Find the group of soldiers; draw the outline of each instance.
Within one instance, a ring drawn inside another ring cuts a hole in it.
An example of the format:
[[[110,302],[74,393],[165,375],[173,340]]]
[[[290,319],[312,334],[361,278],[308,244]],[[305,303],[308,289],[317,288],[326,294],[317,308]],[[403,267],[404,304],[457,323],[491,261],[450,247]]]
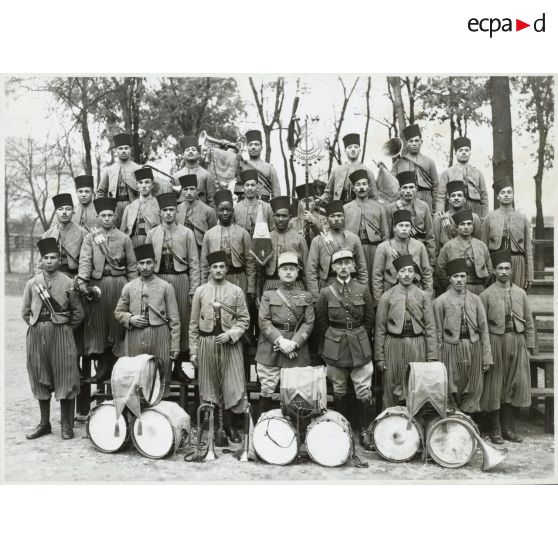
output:
[[[62,438],[73,438],[73,403],[82,383],[107,381],[117,358],[147,353],[159,357],[167,376],[186,381],[180,364],[188,359],[197,369],[201,399],[222,406],[225,429],[232,443],[241,441],[232,419],[245,405],[244,347],[257,339],[256,370],[261,388],[255,419],[271,407],[282,369],[315,364],[316,355],[326,366],[337,410],[354,421],[362,445],[370,450],[367,427],[380,408],[373,408],[372,373],[381,374],[384,408],[406,403],[406,373],[409,362],[443,361],[448,371],[449,395],[455,407],[479,420],[481,415],[492,443],[521,442],[515,426],[514,408],[530,405],[528,352],[534,347],[534,326],[526,292],[533,278],[530,226],[526,217],[515,209],[513,183],[507,177],[492,184],[500,206],[490,213],[486,185],[481,172],[470,164],[471,141],[464,136],[454,141],[457,162],[438,176],[434,162],[421,152],[423,140],[418,125],[404,128],[405,150],[394,162],[392,171],[399,182],[399,197],[392,203],[381,202],[372,170],[359,161],[361,136],[352,132],[343,138],[347,162],[334,169],[322,194],[312,184],[295,187],[297,198],[282,196],[274,167],[260,159],[263,135],[255,129],[246,134],[250,167],[240,173],[239,199],[200,165],[200,150],[194,136],[181,140],[185,164],[169,184],[156,181],[152,169],[132,162],[130,134],[114,136],[116,162],[107,168],[96,190],[92,176],[76,177],[77,206],[68,192],[52,197],[57,221],[38,243],[41,258],[36,275],[26,284],[22,314],[29,327],[27,338],[27,363],[33,395],[39,401],[41,417],[29,440],[50,433],[50,400],[52,392],[61,403]],[[253,251],[253,235],[258,216],[268,225],[273,252],[270,259],[261,266]],[[79,355],[96,360],[96,377],[80,378]]]

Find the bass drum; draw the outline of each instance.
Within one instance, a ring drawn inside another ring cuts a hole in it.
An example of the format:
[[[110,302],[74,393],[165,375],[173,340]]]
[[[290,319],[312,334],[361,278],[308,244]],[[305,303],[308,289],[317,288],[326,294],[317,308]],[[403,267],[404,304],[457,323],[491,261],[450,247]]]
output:
[[[439,417],[434,418],[428,423],[426,431],[426,445],[428,452],[432,459],[442,466],[448,468],[457,468],[462,466],[469,462],[474,455],[477,449],[477,442],[472,434],[462,422],[468,423],[478,434],[478,428],[472,419],[466,414],[457,411],[450,414],[445,418]]]
[[[270,464],[277,465],[286,465],[292,462],[298,454],[299,450],[299,441],[297,432],[290,420],[282,415],[281,409],[273,409],[261,415],[254,428],[253,435],[253,443],[255,451],[262,460]]]
[[[308,454],[313,461],[323,466],[332,467],[343,465],[349,458],[351,454],[353,446],[353,436],[350,424],[344,416],[334,410],[329,410],[324,414],[314,419],[307,428],[305,441]]]
[[[406,407],[396,406],[384,410],[375,420],[371,425],[372,431],[372,438],[377,451],[384,459],[394,462],[406,462],[413,458],[420,449],[423,436],[423,430],[421,426],[415,419],[411,417]]]
[[[132,440],[139,453],[146,457],[154,459],[161,459],[177,451],[183,441],[190,430],[190,417],[177,403],[164,401],[155,406],[147,408],[142,411],[140,418],[135,420],[132,429]]]
[[[115,406],[113,402],[103,402],[92,409],[86,419],[86,432],[88,437],[91,441],[95,448],[104,453],[116,453],[125,447],[129,443],[131,430],[128,421],[128,415],[124,412],[117,420]]]

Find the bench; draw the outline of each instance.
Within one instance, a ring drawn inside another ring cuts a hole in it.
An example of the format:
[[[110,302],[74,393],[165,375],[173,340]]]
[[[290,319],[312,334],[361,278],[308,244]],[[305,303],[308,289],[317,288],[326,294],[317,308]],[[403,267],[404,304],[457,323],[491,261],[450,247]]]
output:
[[[539,415],[538,406],[542,400],[544,407],[544,421],[545,433],[554,433],[554,355],[551,354],[530,355],[531,393],[532,401],[530,411],[531,419]],[[539,381],[540,371],[542,371],[543,386],[539,386]]]

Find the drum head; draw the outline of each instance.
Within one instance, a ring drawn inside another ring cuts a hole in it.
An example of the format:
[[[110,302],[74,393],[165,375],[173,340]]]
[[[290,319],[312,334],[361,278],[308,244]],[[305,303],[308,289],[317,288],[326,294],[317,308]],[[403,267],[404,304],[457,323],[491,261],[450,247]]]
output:
[[[349,423],[345,419],[341,420],[334,411],[328,411],[326,414],[314,420],[308,427],[306,437],[306,445],[308,453],[312,460],[321,465],[329,467],[334,467],[342,465],[346,462],[350,455],[352,444],[352,434]]]
[[[116,413],[114,404],[110,402],[106,402],[99,405],[93,409],[87,418],[86,426],[86,430],[89,437],[94,446],[100,451],[106,453],[113,453],[121,450],[129,439],[129,433],[128,425],[123,415],[121,415],[116,422]],[[115,437],[115,426],[118,422],[118,435]]]
[[[298,453],[298,441],[296,431],[290,421],[282,416],[280,409],[275,409],[261,415],[254,429],[253,436],[254,449],[260,458],[268,463],[278,465],[285,465],[293,461]]]
[[[408,416],[402,415],[386,415],[375,423],[373,430],[373,440],[378,453],[387,460],[397,462],[402,462],[410,460],[420,449],[421,440],[421,436],[417,426],[414,421],[409,422]]]
[[[165,457],[173,450],[175,442],[175,430],[166,415],[156,410],[156,408],[149,408],[144,410],[141,414],[142,434],[138,435],[139,420],[135,420],[132,430],[132,436],[133,442],[137,450],[144,456],[155,459],[160,459]]]
[[[436,462],[445,467],[454,468],[465,465],[473,456],[477,448],[477,442],[466,427],[458,421],[450,417],[448,418],[436,421],[429,426],[427,436],[427,447],[430,455]]]

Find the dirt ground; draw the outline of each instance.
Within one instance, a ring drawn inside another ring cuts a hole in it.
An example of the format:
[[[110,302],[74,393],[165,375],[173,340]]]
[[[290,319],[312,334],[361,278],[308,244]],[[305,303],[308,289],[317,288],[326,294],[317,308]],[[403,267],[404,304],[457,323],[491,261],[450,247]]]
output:
[[[76,423],[76,437],[68,442],[60,439],[59,404],[53,404],[52,418],[53,434],[34,441],[27,441],[24,436],[38,423],[38,407],[31,394],[25,364],[25,325],[20,316],[20,296],[5,296],[5,480],[12,483],[31,482],[55,483],[60,482],[196,482],[219,481],[223,482],[318,481],[325,482],[446,481],[472,480],[480,483],[526,481],[549,482],[554,478],[554,436],[544,433],[542,423],[532,423],[522,420],[518,428],[525,440],[523,444],[506,444],[509,450],[507,458],[491,472],[481,472],[482,456],[480,452],[465,466],[459,469],[445,469],[432,462],[424,462],[418,458],[408,463],[396,464],[382,460],[376,453],[359,450],[359,455],[370,464],[368,469],[360,469],[347,465],[337,468],[325,468],[310,462],[282,467],[258,463],[240,463],[232,456],[217,451],[219,458],[215,463],[184,463],[182,450],[172,457],[160,461],[144,458],[132,447],[116,454],[104,454],[96,450],[86,437],[84,423]]]

